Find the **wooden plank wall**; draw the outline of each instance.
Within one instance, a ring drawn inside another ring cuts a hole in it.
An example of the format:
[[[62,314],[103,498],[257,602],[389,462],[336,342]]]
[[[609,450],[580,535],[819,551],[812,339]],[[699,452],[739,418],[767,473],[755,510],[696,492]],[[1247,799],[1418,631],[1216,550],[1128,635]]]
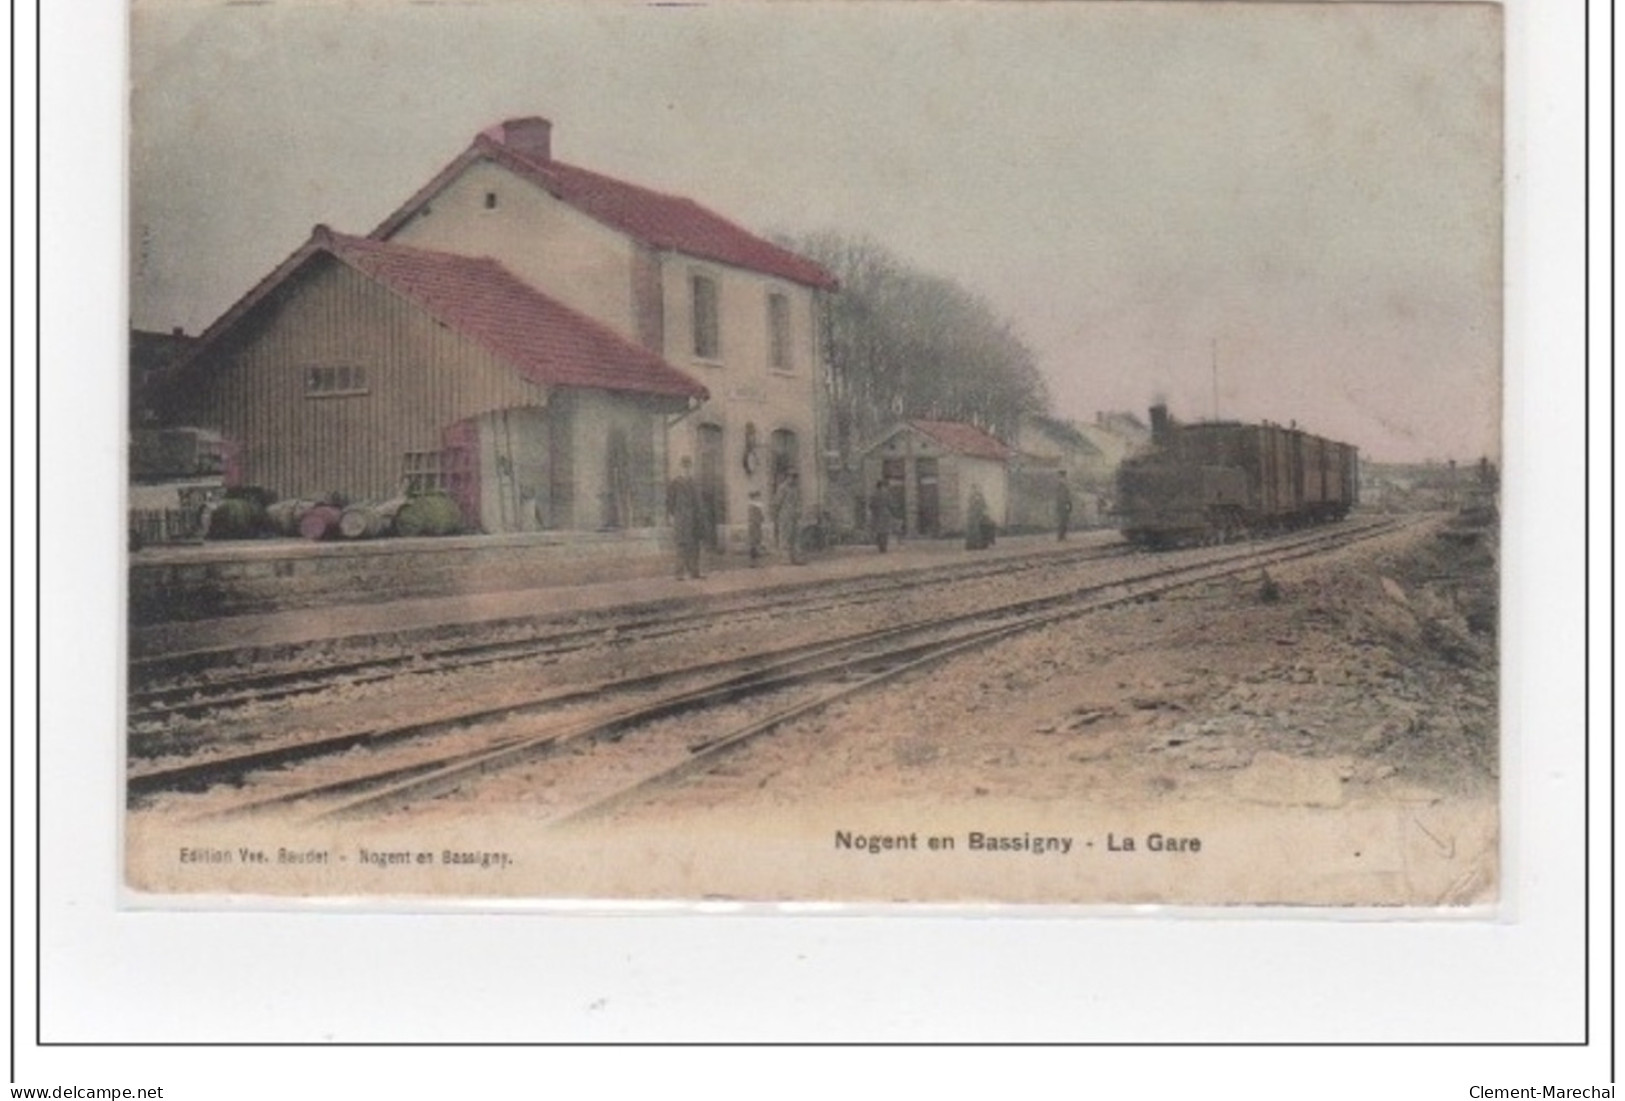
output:
[[[318,257],[243,324],[232,348],[225,348],[200,382],[197,412],[230,439],[241,441],[244,482],[268,488],[280,496],[315,497],[335,490],[352,499],[387,498],[400,486],[406,452],[439,450],[444,426],[491,409],[547,403],[547,389],[520,378],[514,370],[391,291],[327,256]],[[366,392],[347,395],[311,395],[306,392],[306,370],[325,366],[361,367],[366,373]]]

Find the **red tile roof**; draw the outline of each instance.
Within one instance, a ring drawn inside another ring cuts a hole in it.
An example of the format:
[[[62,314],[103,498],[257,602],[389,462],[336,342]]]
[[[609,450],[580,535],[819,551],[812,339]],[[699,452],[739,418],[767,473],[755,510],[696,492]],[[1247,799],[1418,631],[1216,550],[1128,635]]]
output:
[[[298,270],[316,253],[324,252],[391,289],[452,329],[513,366],[521,376],[544,386],[594,389],[687,399],[706,399],[708,390],[657,355],[630,342],[602,324],[536,291],[494,260],[419,249],[336,233],[318,225],[307,243],[212,326],[201,338],[205,345],[227,329],[263,297]]]
[[[927,420],[911,420],[906,423],[933,439],[944,448],[952,452],[968,456],[1005,462],[1016,453],[1001,441],[974,425],[958,422]]]
[[[521,153],[504,142],[502,124],[478,134],[471,146],[373,231],[372,238],[388,239],[467,166],[482,159],[497,163],[600,222],[652,248],[675,251],[771,275],[818,288],[833,289],[838,285],[833,275],[818,264],[752,234],[736,224],[686,198],[665,194],[554,160],[549,155]]]

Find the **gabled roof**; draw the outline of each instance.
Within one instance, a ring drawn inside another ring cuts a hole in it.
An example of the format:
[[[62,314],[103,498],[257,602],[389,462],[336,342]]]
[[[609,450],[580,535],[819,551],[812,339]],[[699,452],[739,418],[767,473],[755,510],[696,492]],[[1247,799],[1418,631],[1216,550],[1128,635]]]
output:
[[[1073,424],[1042,414],[1029,414],[1027,418],[1028,423],[1051,439],[1083,452],[1097,454],[1101,454],[1101,449]]]
[[[504,142],[502,124],[478,134],[469,148],[379,225],[369,236],[386,241],[422,209],[433,197],[471,165],[483,159],[498,164],[601,223],[655,249],[675,251],[771,275],[820,289],[835,289],[838,281],[822,266],[759,237],[689,199],[658,192],[552,159],[550,155],[523,153]]]
[[[1014,450],[995,437],[970,423],[914,419],[906,423],[930,437],[947,450],[963,455],[1003,462],[1014,456]]]
[[[948,452],[1005,463],[1017,454],[1015,450],[976,426],[967,423],[917,419],[912,419],[898,423],[861,450],[865,452],[873,450],[901,432],[911,430],[922,433]]]
[[[1115,431],[1120,430],[1137,435],[1149,435],[1151,429],[1132,412],[1122,411],[1118,412],[1098,412],[1096,426]]]
[[[230,330],[259,303],[321,254],[329,255],[415,304],[437,320],[515,368],[521,376],[543,386],[594,389],[676,398],[707,398],[707,389],[654,353],[628,341],[600,323],[538,292],[492,259],[449,254],[338,234],[319,224],[307,242],[211,326],[200,338],[200,352]]]
[[[189,336],[180,331],[158,332],[131,328],[130,357],[133,370],[138,374],[161,369],[187,355],[199,340],[196,336]]]

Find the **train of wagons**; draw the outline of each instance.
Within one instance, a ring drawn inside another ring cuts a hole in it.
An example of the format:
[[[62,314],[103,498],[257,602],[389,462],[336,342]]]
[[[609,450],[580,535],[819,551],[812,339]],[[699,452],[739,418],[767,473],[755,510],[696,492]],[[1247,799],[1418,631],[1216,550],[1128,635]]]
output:
[[[1343,518],[1358,501],[1358,449],[1286,425],[1227,422],[1180,423],[1172,418],[1164,405],[1151,408],[1151,448],[1124,461],[1118,470],[1116,510],[1118,525],[1127,540],[1148,548],[1228,541]]]

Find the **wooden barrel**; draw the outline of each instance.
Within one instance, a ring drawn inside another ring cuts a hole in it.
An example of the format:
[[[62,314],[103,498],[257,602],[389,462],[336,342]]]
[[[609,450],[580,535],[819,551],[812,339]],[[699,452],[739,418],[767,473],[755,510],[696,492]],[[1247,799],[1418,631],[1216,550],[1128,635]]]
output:
[[[396,532],[403,536],[433,536],[453,534],[461,528],[461,516],[456,503],[447,495],[436,492],[413,497],[401,508],[396,519]]]
[[[205,537],[213,540],[250,538],[261,533],[266,528],[264,511],[256,501],[238,498],[227,498],[213,503],[205,508]]]
[[[298,530],[302,537],[312,540],[328,539],[337,528],[342,514],[340,509],[332,505],[320,504],[309,509],[300,517]]]
[[[339,521],[339,532],[346,539],[374,538],[387,533],[392,526],[396,515],[405,504],[408,498],[398,497],[387,501],[354,505],[344,510]]]
[[[379,520],[368,505],[355,505],[345,509],[340,517],[338,528],[339,534],[346,539],[358,539],[375,535],[379,527]]]
[[[272,530],[278,534],[289,536],[300,534],[299,520],[316,503],[310,500],[296,499],[280,499],[267,506],[266,513],[267,520]]]

